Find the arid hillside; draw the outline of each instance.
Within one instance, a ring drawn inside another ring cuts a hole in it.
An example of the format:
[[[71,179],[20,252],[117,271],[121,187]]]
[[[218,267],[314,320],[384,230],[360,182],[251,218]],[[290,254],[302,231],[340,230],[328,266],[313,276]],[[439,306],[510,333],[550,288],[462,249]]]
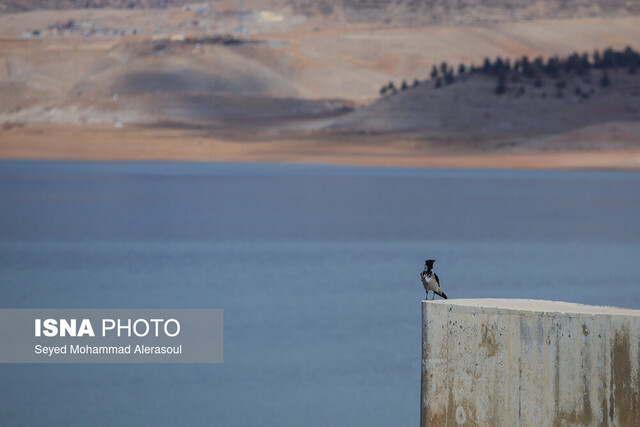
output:
[[[496,93],[498,78],[477,73],[458,76],[453,84],[438,87],[434,79],[421,82],[417,85],[384,97],[373,103],[338,118],[323,129],[335,133],[380,135],[387,134],[411,134],[432,142],[444,150],[459,148],[475,150],[516,150],[617,149],[640,148],[640,73],[629,74],[627,69],[609,70],[592,70],[582,75],[562,72],[558,77],[518,78],[507,77],[503,93]]]
[[[503,57],[567,55],[574,51],[591,51],[608,47],[621,48],[627,45],[640,49],[640,18],[553,20],[470,26],[431,26],[407,29],[328,28],[315,31],[304,24],[288,31],[255,32],[245,37],[246,44],[202,43],[180,39],[170,43],[151,39],[186,34],[181,22],[193,20],[193,16],[182,12],[100,11],[53,12],[49,11],[0,16],[0,29],[5,30],[4,39],[0,39],[0,91],[5,102],[0,111],[1,120],[38,121],[80,120],[77,114],[65,115],[56,111],[84,109],[87,122],[101,121],[101,113],[92,118],[91,110],[136,110],[130,120],[148,113],[152,115],[172,97],[235,97],[235,105],[240,105],[243,98],[273,98],[315,100],[337,99],[349,103],[365,104],[376,99],[381,85],[387,82],[427,78],[432,66],[445,61],[451,64],[466,63],[480,64],[485,57]],[[164,18],[164,33],[119,36],[92,34],[92,28],[106,26],[141,32],[155,18]],[[72,18],[80,29],[56,35],[22,37],[28,29],[43,28],[64,18]]]
[[[632,48],[640,51],[640,16],[604,17],[433,25],[385,25],[372,17],[370,22],[352,21],[346,14],[312,12],[291,2],[245,0],[244,33],[233,33],[238,24],[234,1],[226,0],[192,8],[39,10],[0,16],[0,157],[220,159],[225,160],[292,160],[330,161],[334,152],[345,162],[386,164],[449,164],[431,160],[432,154],[458,156],[467,153],[499,153],[561,151],[599,153],[571,164],[575,166],[629,167],[627,150],[640,150],[639,77],[622,68],[609,70],[610,85],[600,85],[602,69],[564,76],[562,88],[557,77],[541,76],[541,82],[508,76],[504,93],[495,94],[496,77],[476,72],[458,76],[458,65],[481,67],[485,58],[515,61],[523,56],[534,58],[567,57],[575,51],[592,56],[595,50]],[[455,71],[456,83],[437,86],[431,70],[445,62]],[[397,8],[389,16],[401,19],[410,3],[373,3],[370,9]],[[606,150],[619,150],[605,164],[592,161]],[[379,92],[391,82],[399,90],[406,79],[407,90]]]
[[[0,3],[0,12],[12,13],[36,10],[55,9],[59,10],[72,9],[99,8],[118,8],[122,9],[179,7],[192,2],[185,0],[2,0]]]
[[[299,14],[309,17],[319,17],[346,22],[356,22],[409,25],[494,22],[548,18],[570,18],[626,16],[640,14],[640,4],[634,1],[618,0],[461,0],[454,1],[443,0],[245,0],[246,10],[282,8],[290,8],[294,14]],[[157,0],[1,0],[0,4],[0,13],[11,13],[47,9],[75,9],[96,8],[153,9],[173,7],[181,7],[192,4],[207,4],[214,8],[223,4],[226,9],[235,9],[235,2],[223,1]]]
[[[640,4],[623,0],[461,0],[454,1],[443,0],[288,0],[294,11],[310,16],[325,16],[339,19],[349,22],[360,22],[410,25],[493,22],[550,18],[562,18],[624,16],[640,13]]]

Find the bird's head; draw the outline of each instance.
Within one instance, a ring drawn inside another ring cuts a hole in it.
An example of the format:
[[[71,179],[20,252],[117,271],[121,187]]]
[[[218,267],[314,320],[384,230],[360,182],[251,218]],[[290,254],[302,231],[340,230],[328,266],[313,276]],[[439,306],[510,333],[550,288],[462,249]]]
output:
[[[434,264],[435,260],[430,259],[425,261],[425,268],[428,269],[432,269]]]

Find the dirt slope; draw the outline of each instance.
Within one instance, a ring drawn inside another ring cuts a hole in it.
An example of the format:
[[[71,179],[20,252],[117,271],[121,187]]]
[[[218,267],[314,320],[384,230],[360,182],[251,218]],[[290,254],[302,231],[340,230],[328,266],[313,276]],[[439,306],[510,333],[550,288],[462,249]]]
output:
[[[465,23],[492,22],[549,18],[571,18],[625,16],[640,14],[640,3],[624,0],[475,0],[291,0],[245,0],[246,9],[291,8],[294,13],[312,17],[319,17],[346,22],[356,22],[413,25],[419,25],[441,23]],[[174,7],[181,7],[195,2],[187,0],[3,0],[0,3],[0,12],[8,13],[47,9],[121,8],[126,9],[146,9]],[[225,7],[232,10],[236,7],[234,3],[225,1]],[[219,2],[198,2],[219,6]]]
[[[273,23],[253,21],[244,45],[170,44],[152,40],[153,35],[182,35],[205,30],[190,23],[200,15],[179,9],[153,10],[106,10],[38,11],[0,16],[0,133],[2,148],[1,156],[37,156],[38,149],[60,159],[74,153],[87,139],[56,140],[48,147],[47,127],[58,129],[51,138],[66,138],[81,128],[86,136],[99,127],[105,136],[79,157],[127,158],[129,144],[142,150],[131,158],[146,158],[154,139],[165,129],[185,130],[164,141],[167,158],[218,158],[216,150],[231,150],[234,154],[223,159],[240,159],[248,152],[244,142],[263,141],[250,147],[262,150],[250,159],[328,159],[334,154],[353,163],[365,151],[370,151],[366,161],[385,165],[387,155],[399,160],[394,164],[429,164],[431,154],[451,155],[556,150],[582,151],[637,150],[640,143],[639,82],[621,72],[613,74],[610,88],[599,88],[597,71],[589,84],[577,78],[568,81],[562,99],[555,96],[554,81],[545,81],[542,88],[534,88],[531,82],[508,86],[507,94],[495,96],[495,78],[476,76],[436,90],[431,82],[380,100],[377,94],[384,83],[427,78],[433,64],[481,63],[484,58],[559,55],[630,45],[640,51],[640,17],[558,19],[461,25],[429,25],[405,27],[349,22],[349,16],[337,9],[327,16],[306,12],[291,3],[273,2],[271,12],[284,11]],[[37,37],[25,32],[67,19],[75,19],[83,29],[92,25],[141,31],[135,35],[43,34]],[[212,21],[211,30],[233,24],[235,17],[226,16],[225,21]],[[587,100],[572,95],[576,87],[591,93]],[[199,140],[187,154],[185,141],[197,136]],[[215,2],[216,13],[235,1]],[[148,138],[143,148],[135,144],[138,137]],[[397,3],[397,16],[410,3]],[[619,156],[606,164],[610,165],[625,157],[618,151]],[[516,96],[521,85],[525,93]],[[210,137],[216,144],[206,145]]]
[[[612,82],[609,87],[601,87],[599,82],[604,72],[595,69],[583,77],[573,76],[561,80],[567,85],[561,92],[555,87],[559,80],[543,77],[541,87],[535,87],[533,79],[521,79],[517,82],[508,82],[506,93],[499,95],[495,93],[497,78],[480,75],[462,76],[450,86],[436,88],[433,81],[425,81],[420,85],[383,98],[337,120],[334,127],[338,129],[350,129],[355,131],[394,132],[425,130],[434,135],[471,135],[525,133],[551,133],[565,131],[575,127],[618,119],[622,121],[640,120],[640,76],[628,74],[627,69],[607,72]],[[591,95],[587,98],[574,94],[576,89]]]

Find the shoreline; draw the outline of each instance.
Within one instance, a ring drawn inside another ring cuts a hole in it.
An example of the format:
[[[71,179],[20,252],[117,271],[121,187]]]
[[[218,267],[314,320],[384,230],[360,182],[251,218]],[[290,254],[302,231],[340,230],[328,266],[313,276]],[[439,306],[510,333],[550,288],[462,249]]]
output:
[[[106,125],[85,126],[38,124],[29,124],[0,129],[0,158],[21,160],[150,161],[264,162],[304,163],[373,166],[499,169],[598,170],[640,170],[640,148],[618,149],[539,150],[517,151],[483,149],[480,145],[472,147],[452,143],[452,148],[444,150],[441,142],[435,144],[404,135],[301,135],[297,137],[289,135],[267,134],[263,135],[236,133],[220,135],[208,130],[181,129],[135,126],[119,129]]]

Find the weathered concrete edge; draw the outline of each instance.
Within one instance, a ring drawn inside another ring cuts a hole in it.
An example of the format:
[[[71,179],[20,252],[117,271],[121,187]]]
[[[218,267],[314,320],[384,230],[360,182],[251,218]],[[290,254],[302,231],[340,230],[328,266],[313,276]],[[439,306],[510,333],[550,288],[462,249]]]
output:
[[[622,309],[614,307],[585,306],[576,304],[534,300],[519,300],[529,303],[530,307],[511,308],[480,305],[485,302],[481,299],[473,300],[448,300],[422,301],[422,316],[423,338],[422,346],[421,407],[420,417],[422,425],[443,425],[459,423],[458,415],[464,416],[464,411],[460,413],[450,411],[449,404],[451,398],[449,358],[450,332],[457,333],[457,327],[449,332],[450,316],[460,319],[458,315],[485,316],[498,320],[501,325],[516,333],[522,340],[524,331],[519,330],[528,324],[521,316],[548,318],[553,326],[557,319],[574,319],[571,327],[567,331],[569,340],[572,336],[580,338],[576,342],[581,350],[574,352],[558,349],[562,329],[552,329],[553,349],[559,352],[553,366],[557,371],[561,365],[570,370],[579,370],[580,363],[572,363],[573,359],[583,351],[589,348],[603,362],[613,370],[600,379],[607,385],[604,392],[608,397],[603,403],[603,410],[597,415],[597,408],[583,408],[584,414],[578,413],[576,403],[569,398],[574,393],[567,393],[566,383],[555,385],[556,397],[550,396],[551,401],[555,401],[555,412],[565,421],[578,422],[581,418],[585,425],[598,421],[606,425],[615,425],[621,422],[636,422],[640,425],[639,395],[640,379],[640,365],[638,361],[640,346],[636,335],[634,347],[627,349],[630,343],[618,340],[624,339],[625,331],[640,331],[640,310]],[[427,387],[430,391],[431,405],[446,409],[434,418],[431,415],[427,421],[425,394]],[[538,304],[565,304],[571,309],[571,313],[561,310],[537,310],[530,308]],[[580,329],[580,325],[587,325],[591,331],[596,332],[596,322],[601,325],[597,343],[592,343]],[[613,407],[619,408],[623,400],[629,400],[629,387],[636,390],[636,397],[627,402],[628,410],[623,414],[613,413]],[[516,346],[521,352],[525,350],[520,340],[515,340],[519,342],[504,341],[503,345]],[[584,393],[591,393],[595,403],[596,394],[585,382]],[[512,369],[507,372],[507,379],[522,376]],[[510,418],[520,411],[512,408],[504,414]],[[631,353],[619,361],[617,355],[625,352],[630,349]],[[511,304],[519,301],[509,300],[500,300],[501,305],[507,302]],[[433,378],[425,383],[427,370]],[[519,424],[518,419],[508,419],[509,423]],[[596,364],[589,368],[595,374]],[[439,389],[436,393],[432,390],[434,386]],[[471,334],[470,341],[476,341]],[[592,381],[597,381],[599,377],[594,377]],[[581,308],[588,312],[580,313]],[[520,422],[525,421],[518,415]],[[491,303],[498,300],[486,300]],[[599,350],[601,344],[606,346]],[[429,342],[425,341],[429,335]],[[610,350],[604,349],[613,346]],[[467,301],[473,304],[467,305]]]
[[[422,300],[422,305],[429,304],[435,304],[447,306],[450,312],[462,312],[476,314],[502,314],[519,315],[519,313],[526,312],[537,315],[547,315],[569,317],[592,317],[600,315],[630,317],[640,317],[640,310],[608,306],[595,306],[564,302],[547,300],[541,300],[485,299],[448,299],[446,300]],[[512,308],[495,306],[495,302],[505,303],[507,302],[554,305],[558,305],[556,309],[546,310],[541,310],[529,308],[522,306]],[[487,305],[478,305],[486,301]]]

